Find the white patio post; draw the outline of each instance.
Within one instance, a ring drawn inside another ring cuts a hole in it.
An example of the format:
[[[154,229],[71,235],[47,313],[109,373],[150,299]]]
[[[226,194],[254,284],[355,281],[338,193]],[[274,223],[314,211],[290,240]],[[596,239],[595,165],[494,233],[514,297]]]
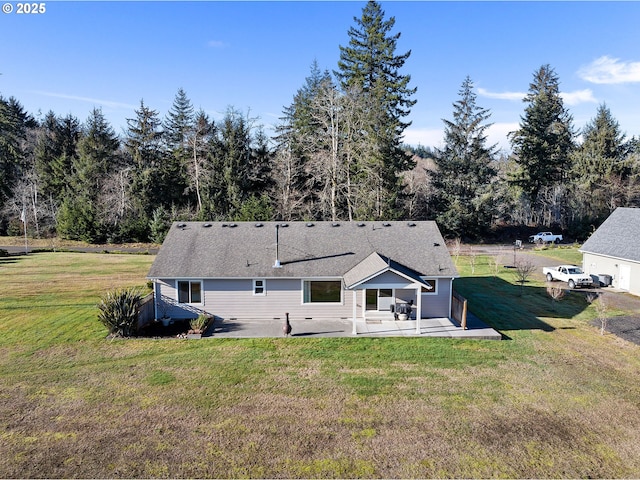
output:
[[[416,290],[416,334],[420,335],[421,333],[421,319],[422,301],[422,297],[421,293],[422,287],[419,285]]]
[[[353,289],[353,308],[352,329],[352,333],[353,335],[357,335],[356,319],[357,317],[357,290]]]
[[[452,312],[452,307],[453,287],[453,278],[450,279],[449,298],[449,304],[448,317],[450,321],[453,317]]]
[[[160,290],[159,285],[157,279],[154,279],[153,282],[154,304],[154,317],[156,320],[159,319],[158,314],[159,301],[158,298],[160,298]]]

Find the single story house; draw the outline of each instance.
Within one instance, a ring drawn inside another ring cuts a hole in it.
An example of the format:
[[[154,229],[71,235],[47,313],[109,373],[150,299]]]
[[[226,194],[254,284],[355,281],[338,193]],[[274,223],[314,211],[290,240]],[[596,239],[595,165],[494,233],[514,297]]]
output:
[[[408,221],[371,222],[174,222],[147,276],[154,284],[156,318],[192,318],[203,312],[228,320],[285,318],[287,312],[292,319],[337,318],[353,320],[354,334],[356,321],[394,319],[394,313],[404,310],[419,324],[421,318],[437,317],[451,318],[453,280],[458,274],[437,225],[431,221]]]
[[[640,295],[640,249],[638,245],[640,238],[640,208],[624,208],[620,207],[615,210],[589,238],[583,245],[580,251],[583,255],[583,269],[587,274],[605,276],[609,276],[614,287],[624,290],[636,295]]]

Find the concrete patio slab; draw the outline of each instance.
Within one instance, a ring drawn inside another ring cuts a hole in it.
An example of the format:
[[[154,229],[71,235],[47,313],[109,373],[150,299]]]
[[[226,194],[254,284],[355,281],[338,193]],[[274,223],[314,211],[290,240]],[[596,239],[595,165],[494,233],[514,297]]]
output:
[[[292,331],[290,336],[294,338],[333,337],[395,337],[399,336],[410,337],[438,337],[495,340],[502,340],[502,335],[492,328],[486,325],[473,315],[469,315],[467,322],[467,330],[446,318],[421,319],[420,324],[420,334],[416,332],[416,321],[381,321],[373,323],[360,320],[356,322],[357,335],[353,335],[353,325],[351,320],[343,319],[291,319]],[[282,320],[272,319],[246,320],[217,320],[206,335],[215,338],[242,338],[283,337]]]

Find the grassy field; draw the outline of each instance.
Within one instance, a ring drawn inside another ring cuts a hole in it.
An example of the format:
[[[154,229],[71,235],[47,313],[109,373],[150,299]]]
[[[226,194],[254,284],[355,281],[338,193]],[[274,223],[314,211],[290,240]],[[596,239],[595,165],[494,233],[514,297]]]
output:
[[[577,248],[560,245],[559,246],[551,245],[552,246],[536,247],[535,250],[536,254],[551,258],[567,264],[574,264],[579,266],[582,265],[582,255]]]
[[[456,285],[469,299],[472,309],[509,338],[502,342],[424,338],[335,338],[107,340],[105,329],[97,322],[95,305],[104,290],[123,285],[142,285],[153,256],[45,253],[0,260],[0,477],[96,478],[167,477],[373,478],[378,477],[580,477],[640,477],[640,348],[588,325],[595,314],[579,293],[552,305],[542,283],[531,282],[522,290],[512,284],[511,272],[493,269],[487,257],[476,258],[472,276],[466,257],[458,258],[459,270],[465,275]]]

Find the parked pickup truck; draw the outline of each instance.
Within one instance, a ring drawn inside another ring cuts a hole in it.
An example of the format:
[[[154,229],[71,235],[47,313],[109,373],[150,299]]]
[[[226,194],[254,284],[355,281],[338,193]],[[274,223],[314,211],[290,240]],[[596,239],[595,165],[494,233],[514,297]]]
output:
[[[561,266],[550,268],[552,267],[544,267],[543,272],[549,282],[556,280],[566,282],[571,289],[578,287],[591,287],[593,282],[592,278],[588,275],[583,273],[582,269],[580,267],[573,265],[559,265]]]
[[[540,244],[547,243],[556,243],[556,244],[560,243],[563,239],[562,235],[555,235],[550,232],[539,232],[529,237],[529,243],[536,243]]]

